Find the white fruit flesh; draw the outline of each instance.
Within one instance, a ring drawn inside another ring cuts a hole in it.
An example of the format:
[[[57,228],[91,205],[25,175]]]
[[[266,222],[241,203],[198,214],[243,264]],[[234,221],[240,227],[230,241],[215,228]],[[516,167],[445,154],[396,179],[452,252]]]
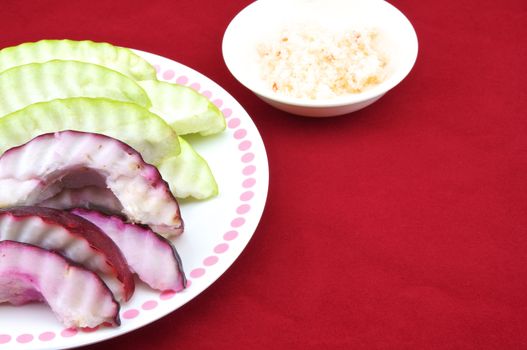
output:
[[[118,314],[120,305],[114,300],[110,291],[96,274],[81,267],[69,264],[62,256],[44,249],[22,243],[3,240],[0,244],[0,303],[9,302],[16,305],[22,304],[32,301],[45,301],[66,327],[95,327],[105,322],[116,325],[120,324]]]
[[[180,258],[175,248],[170,241],[162,237],[146,227],[138,225],[126,223],[121,218],[114,216],[109,216],[93,211],[82,209],[75,209],[71,212],[91,222],[97,226],[115,242],[122,252],[126,259],[131,269],[137,274],[140,279],[154,289],[180,291],[185,288],[186,280],[184,275]]]
[[[80,188],[69,188],[63,189],[56,195],[44,201],[36,204],[39,206],[58,209],[83,208],[95,210],[113,214],[117,214],[122,213],[123,208],[120,202],[110,190],[104,188],[93,186],[88,186]]]
[[[49,250],[58,252],[73,262],[97,273],[106,283],[118,301],[128,300],[134,293],[134,283],[132,274],[127,265],[125,258],[115,243],[104,234],[97,226],[86,220],[79,220],[78,216],[69,213],[47,208],[29,207],[15,207],[0,210],[0,241],[7,240],[30,244]]]
[[[183,231],[183,223],[177,201],[156,168],[144,162],[139,153],[124,143],[104,135],[71,131],[65,131],[52,134],[40,135],[22,146],[10,149],[0,157],[0,207],[7,207],[19,205],[34,205],[54,196],[64,188],[67,182],[76,187],[99,185],[102,180],[105,187],[112,191],[123,207],[122,213],[131,221],[147,225],[157,232],[167,237],[174,237]],[[94,176],[94,183],[87,182],[90,174]],[[70,174],[81,175],[81,179],[71,178]]]

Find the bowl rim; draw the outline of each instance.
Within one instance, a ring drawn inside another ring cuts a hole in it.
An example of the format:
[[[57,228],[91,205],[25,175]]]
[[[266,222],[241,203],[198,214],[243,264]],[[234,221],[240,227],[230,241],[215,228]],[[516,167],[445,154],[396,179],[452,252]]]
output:
[[[236,14],[229,23],[224,33],[222,43],[222,55],[225,63],[232,76],[240,83],[258,96],[280,103],[295,106],[318,108],[333,107],[339,107],[359,103],[381,96],[399,84],[411,71],[416,62],[418,54],[419,48],[418,38],[415,29],[407,17],[398,9],[393,5],[386,1],[382,0],[354,0],[357,1],[363,1],[369,4],[376,3],[380,6],[388,6],[403,19],[411,30],[409,38],[415,48],[411,56],[407,56],[401,69],[396,70],[392,76],[378,84],[369,88],[362,92],[354,94],[347,94],[330,98],[320,99],[307,99],[288,96],[270,92],[268,89],[259,89],[252,86],[251,81],[238,74],[229,57],[228,42],[236,38],[234,27],[235,23],[253,7],[264,6],[268,4],[276,4],[276,1],[266,0],[257,0],[248,5]]]

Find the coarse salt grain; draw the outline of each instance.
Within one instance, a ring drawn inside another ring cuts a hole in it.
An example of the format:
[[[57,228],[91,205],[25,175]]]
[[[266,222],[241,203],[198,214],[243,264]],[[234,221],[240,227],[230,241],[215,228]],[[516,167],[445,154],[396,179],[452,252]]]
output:
[[[363,92],[367,87],[380,83],[385,77],[386,60],[375,47],[377,31],[369,29],[360,30],[355,29],[340,33],[333,32],[316,26],[309,26],[304,24],[284,29],[275,40],[263,43],[258,46],[258,51],[261,67],[261,77],[273,91],[292,97],[300,98],[319,99],[333,98],[342,95]]]

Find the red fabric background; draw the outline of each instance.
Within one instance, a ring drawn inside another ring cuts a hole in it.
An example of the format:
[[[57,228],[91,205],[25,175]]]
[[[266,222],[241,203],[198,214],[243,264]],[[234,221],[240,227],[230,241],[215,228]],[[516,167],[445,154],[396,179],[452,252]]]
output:
[[[292,116],[269,107],[236,82],[225,67],[221,55],[221,42],[224,30],[234,15],[251,1],[246,0],[206,1],[32,1],[4,0],[0,2],[0,47],[46,38],[91,39],[136,48],[166,56],[187,65],[215,80],[241,102],[260,129],[269,154],[270,184],[267,208],[252,241],[236,263],[202,295],[167,317],[130,334],[82,349],[221,349],[226,348],[291,349],[527,349],[527,135],[525,79],[527,4],[524,0],[491,0],[391,1],[410,18],[419,36],[420,53],[412,73],[395,89],[369,108],[344,117],[325,119],[310,119]]]

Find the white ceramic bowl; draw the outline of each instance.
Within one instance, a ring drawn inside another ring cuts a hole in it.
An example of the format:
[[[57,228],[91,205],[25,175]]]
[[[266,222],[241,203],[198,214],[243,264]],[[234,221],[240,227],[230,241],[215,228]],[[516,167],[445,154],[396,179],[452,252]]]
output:
[[[370,105],[403,80],[411,70],[417,57],[418,45],[416,33],[408,19],[396,8],[384,0],[257,0],[238,13],[228,26],[224,35],[222,46],[223,57],[228,68],[235,78],[264,101],[277,108],[298,115],[317,117],[323,117],[347,114]],[[288,97],[275,92],[267,86],[261,77],[257,48],[260,43],[267,41],[286,26],[294,23],[311,23],[333,30],[344,30],[357,27],[371,27],[377,30],[379,48],[387,58],[387,77],[382,82],[359,93],[327,99],[310,100],[310,99]]]

